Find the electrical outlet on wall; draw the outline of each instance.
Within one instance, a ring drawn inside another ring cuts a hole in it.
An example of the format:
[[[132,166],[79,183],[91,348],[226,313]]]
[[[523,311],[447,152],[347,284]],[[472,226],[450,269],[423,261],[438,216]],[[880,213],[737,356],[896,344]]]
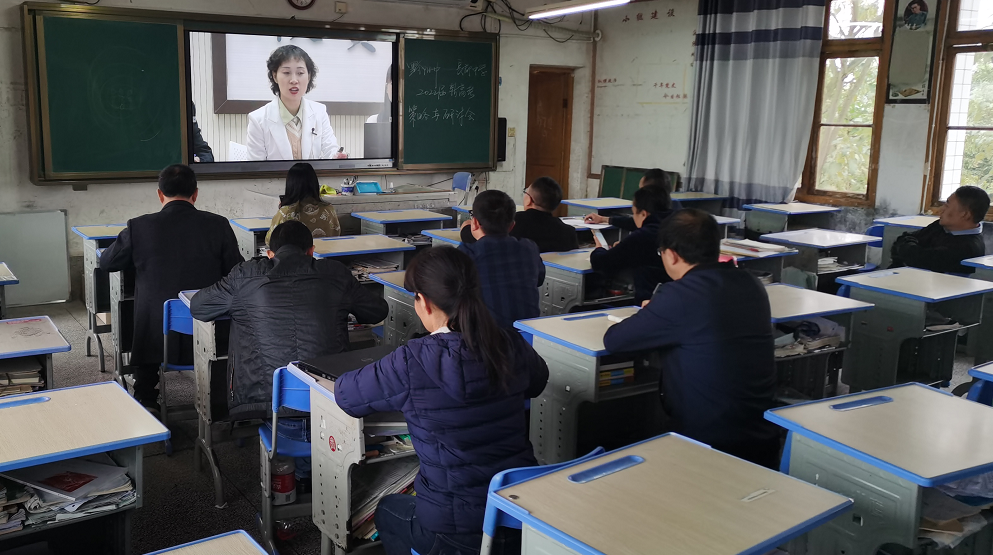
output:
[[[347,2],[335,1],[335,14],[346,14],[348,10]]]
[[[516,128],[510,126],[507,130],[507,136],[510,137],[516,137]]]

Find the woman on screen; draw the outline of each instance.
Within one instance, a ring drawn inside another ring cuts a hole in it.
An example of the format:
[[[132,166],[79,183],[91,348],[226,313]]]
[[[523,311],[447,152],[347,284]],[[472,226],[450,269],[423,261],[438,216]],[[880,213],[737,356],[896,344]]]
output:
[[[309,55],[302,49],[292,44],[274,49],[267,62],[268,77],[275,99],[249,114],[247,147],[248,159],[252,161],[326,159],[348,157],[339,146],[324,104],[306,99],[304,95],[314,89],[317,69]]]
[[[392,71],[392,63],[388,69],[386,74],[385,91],[385,96],[383,104],[378,114],[374,114],[367,119],[366,123],[390,123],[392,116],[392,96],[393,92]]]

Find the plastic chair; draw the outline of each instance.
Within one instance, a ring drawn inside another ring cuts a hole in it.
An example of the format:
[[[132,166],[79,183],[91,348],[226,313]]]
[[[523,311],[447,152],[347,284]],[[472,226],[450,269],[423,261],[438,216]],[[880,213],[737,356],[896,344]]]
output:
[[[160,392],[159,401],[161,420],[162,424],[168,427],[168,400],[165,376],[166,372],[195,370],[193,365],[184,365],[172,364],[168,363],[169,347],[169,333],[173,332],[192,337],[193,333],[193,321],[188,307],[179,299],[166,300],[163,306],[163,361],[159,368],[159,388]],[[167,457],[173,453],[171,440],[166,440],[165,447]],[[193,407],[182,407],[188,409]]]
[[[306,458],[311,456],[311,443],[305,439],[295,439],[279,433],[279,412],[282,407],[304,412],[310,412],[310,387],[284,367],[275,370],[273,377],[272,414],[272,424],[259,426],[260,442],[266,454],[262,464],[267,466],[262,469],[262,486],[263,492],[262,507],[259,523],[265,546],[271,554],[276,554],[275,543],[275,521],[271,477],[273,461],[276,456],[295,458]]]
[[[605,453],[604,447],[598,447],[586,455],[573,460],[548,465],[511,469],[496,474],[490,481],[488,492],[492,492],[535,477],[556,471],[564,467],[583,462]],[[492,549],[493,541],[498,527],[521,529],[522,525],[519,520],[501,511],[487,501],[484,515],[483,536],[480,555],[489,555]]]
[[[851,286],[846,284],[840,286],[836,294],[836,295],[840,297],[849,298],[850,294]]]
[[[982,379],[977,379],[970,387],[966,396],[967,400],[980,403],[989,406],[993,406],[993,383]]]
[[[869,247],[873,247],[880,248],[883,246],[882,238],[884,233],[885,226],[881,225],[873,225],[866,229],[865,235],[876,237],[880,238],[880,240],[868,244]]]
[[[472,174],[468,172],[459,172],[454,174],[453,181],[453,190],[457,190],[468,191],[470,184],[471,184]]]

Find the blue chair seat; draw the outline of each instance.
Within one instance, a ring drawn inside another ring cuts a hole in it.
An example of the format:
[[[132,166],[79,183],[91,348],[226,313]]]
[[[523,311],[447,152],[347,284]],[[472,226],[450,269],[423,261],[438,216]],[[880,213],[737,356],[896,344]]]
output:
[[[278,455],[287,457],[298,458],[305,458],[311,456],[311,443],[290,438],[284,435],[280,435],[278,443]],[[272,437],[271,428],[268,424],[264,424],[259,427],[259,432],[260,438],[267,452],[271,452],[272,448]]]

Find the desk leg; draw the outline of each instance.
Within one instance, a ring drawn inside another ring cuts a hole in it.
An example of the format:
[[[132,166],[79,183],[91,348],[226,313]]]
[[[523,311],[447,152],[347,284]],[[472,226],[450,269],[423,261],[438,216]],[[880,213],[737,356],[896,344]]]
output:
[[[44,355],[43,366],[44,376],[46,387],[46,389],[55,389],[53,360],[52,354]]]
[[[100,373],[106,373],[104,354],[101,336],[96,331],[97,327],[96,316],[94,313],[88,311],[88,329],[86,337],[86,357],[92,356],[91,342],[95,340],[97,347],[97,355],[99,358]]]
[[[320,555],[334,555],[335,551],[335,545],[327,535],[322,533],[321,538]]]
[[[218,460],[212,446],[213,440],[211,426],[203,417],[198,415],[198,437],[194,452],[194,457],[196,469],[200,470],[200,454],[196,449],[200,449],[207,460],[212,474],[215,497],[215,507],[219,509],[226,508],[227,504],[224,499],[223,486],[223,480],[219,468]]]
[[[0,284],[0,320],[7,318],[7,311],[5,295],[5,287]]]
[[[853,499],[853,509],[812,531],[792,544],[789,551],[793,555],[839,555],[874,554],[883,545],[893,543],[913,548],[916,542],[923,489],[913,483],[853,458],[798,434],[791,434],[792,442],[789,475]]]

